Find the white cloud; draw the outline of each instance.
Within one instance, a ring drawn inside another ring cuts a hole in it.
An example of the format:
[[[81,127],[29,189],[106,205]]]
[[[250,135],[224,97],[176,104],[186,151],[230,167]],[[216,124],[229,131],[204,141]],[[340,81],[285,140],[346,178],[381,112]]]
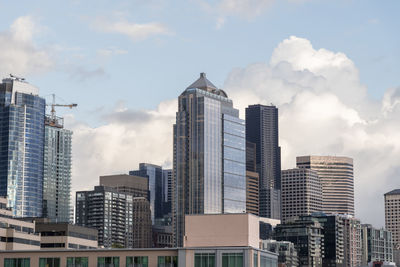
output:
[[[295,167],[295,157],[301,155],[343,155],[353,157],[355,164],[356,213],[363,221],[377,225],[383,225],[383,194],[398,186],[400,147],[400,88],[388,90],[381,101],[369,100],[365,87],[359,81],[358,70],[355,65],[346,55],[323,49],[314,49],[308,40],[291,36],[280,43],[273,52],[269,63],[252,64],[246,67],[232,70],[225,82],[224,88],[244,117],[244,109],[247,105],[257,103],[268,104],[272,103],[278,106],[280,115],[280,140],[282,148],[282,162],[283,168]],[[73,188],[89,188],[97,183],[99,175],[125,172],[136,167],[139,162],[151,162],[157,164],[172,165],[172,127],[177,109],[177,100],[162,102],[155,110],[139,111],[118,107],[115,111],[103,116],[106,125],[95,128],[75,121],[69,122],[74,132],[74,155]]]
[[[5,77],[8,73],[13,73],[20,76],[37,73],[48,70],[54,64],[48,52],[44,49],[38,48],[33,41],[34,34],[38,31],[38,27],[32,17],[28,16],[24,16],[16,19],[13,23],[8,31],[0,32],[0,76]]]
[[[116,33],[124,35],[130,38],[134,42],[138,41],[142,41],[151,37],[162,35],[169,35],[173,33],[164,25],[160,23],[155,22],[147,23],[142,24],[129,22],[122,19],[116,21],[112,21],[102,18],[97,18],[92,25],[95,29],[102,32],[111,33]]]

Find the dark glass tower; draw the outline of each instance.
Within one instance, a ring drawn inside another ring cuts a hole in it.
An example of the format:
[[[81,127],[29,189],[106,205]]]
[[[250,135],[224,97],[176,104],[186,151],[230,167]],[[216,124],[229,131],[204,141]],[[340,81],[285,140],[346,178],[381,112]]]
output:
[[[278,123],[278,110],[275,106],[255,105],[250,105],[246,110],[246,141],[256,144],[256,169],[259,174],[260,200],[259,202],[260,216],[271,218],[280,219],[280,199],[281,177],[281,152],[279,144]]]
[[[24,81],[24,79],[13,77],[4,79],[0,86],[0,195],[7,196],[8,201],[7,206],[13,209],[13,216],[22,217],[42,217],[43,178],[45,114],[45,99],[38,97],[38,89]]]
[[[184,220],[186,214],[201,214],[240,213],[246,211],[246,170],[245,147],[245,122],[239,118],[239,111],[233,108],[233,104],[224,91],[216,88],[206,77],[202,72],[200,78],[192,84],[179,96],[178,105],[178,110],[174,127],[174,154],[173,167],[174,183],[173,206],[175,245],[182,246],[185,229]]]

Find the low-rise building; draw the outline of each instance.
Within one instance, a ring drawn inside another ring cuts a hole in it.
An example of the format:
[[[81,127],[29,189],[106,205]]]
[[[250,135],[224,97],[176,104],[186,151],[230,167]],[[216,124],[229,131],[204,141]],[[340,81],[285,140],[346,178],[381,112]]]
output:
[[[266,250],[276,253],[278,253],[278,266],[281,267],[298,267],[299,265],[299,261],[297,253],[297,251],[295,248],[293,243],[288,241],[265,240],[264,240],[261,243],[261,244],[260,248]]]

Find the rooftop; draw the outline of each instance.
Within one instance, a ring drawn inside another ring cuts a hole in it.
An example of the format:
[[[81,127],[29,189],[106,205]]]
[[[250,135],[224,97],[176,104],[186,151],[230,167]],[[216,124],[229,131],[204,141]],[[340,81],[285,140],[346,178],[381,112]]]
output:
[[[196,81],[186,88],[186,90],[191,89],[199,89],[218,95],[225,97],[228,97],[226,93],[223,90],[219,89],[211,82],[206,78],[206,74],[202,72],[201,74],[200,72],[200,76]]]
[[[388,192],[385,194],[383,195],[396,195],[400,194],[400,189],[395,189],[393,190],[389,192]]]

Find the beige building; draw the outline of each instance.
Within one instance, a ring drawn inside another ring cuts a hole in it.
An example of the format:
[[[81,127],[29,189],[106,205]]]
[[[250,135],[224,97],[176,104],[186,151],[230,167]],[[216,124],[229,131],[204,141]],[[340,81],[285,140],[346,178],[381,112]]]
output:
[[[361,224],[359,220],[350,216],[342,216],[343,224],[344,248],[344,267],[354,267],[361,266],[362,260],[362,252],[361,229]]]
[[[323,212],[327,214],[341,214],[354,216],[354,184],[353,163],[353,159],[348,157],[324,156],[302,156],[297,158],[297,168],[304,168],[316,170],[320,179],[322,187],[322,195],[323,199],[322,206]]]
[[[246,171],[246,212],[249,213],[253,214],[257,216],[259,215],[259,177],[258,173],[249,171]]]
[[[127,193],[131,194],[136,197],[148,197],[149,185],[149,179],[145,177],[123,174],[115,175],[99,176],[99,184],[105,186],[115,188],[118,192]]]
[[[296,169],[283,170],[281,177],[281,192],[282,214],[281,218],[283,223],[287,222],[288,220],[297,216],[310,215],[313,213],[322,211],[322,191],[321,184],[317,171],[303,168],[294,168]]]
[[[393,251],[394,262],[398,265],[400,265],[400,189],[396,189],[389,192],[384,195],[385,209],[385,227],[388,231],[392,232],[393,246],[394,250]]]
[[[221,215],[194,215],[186,216],[185,246],[181,248],[143,249],[107,249],[85,250],[72,250],[62,249],[43,252],[39,250],[35,251],[11,251],[0,253],[0,266],[20,266],[16,264],[23,263],[30,267],[49,266],[55,267],[64,266],[80,266],[84,267],[93,266],[141,266],[133,263],[140,264],[144,267],[200,267],[204,266],[229,267],[277,266],[278,255],[265,250],[259,249],[258,229],[259,217],[249,214],[223,214]]]

